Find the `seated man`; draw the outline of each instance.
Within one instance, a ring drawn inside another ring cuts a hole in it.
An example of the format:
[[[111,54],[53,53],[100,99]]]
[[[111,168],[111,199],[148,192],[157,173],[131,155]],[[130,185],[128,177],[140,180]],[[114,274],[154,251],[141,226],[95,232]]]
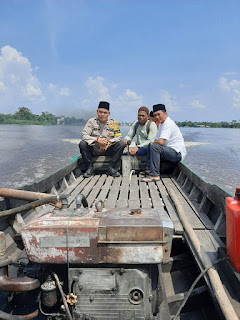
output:
[[[168,117],[166,110],[165,105],[161,104],[153,105],[153,114],[156,121],[160,123],[155,141],[149,145],[148,150],[148,163],[149,173],[148,171],[149,177],[142,178],[142,182],[149,182],[156,181],[160,180],[160,164],[161,160],[166,160],[172,162],[177,162],[184,159],[186,152],[184,141],[182,134],[180,130],[173,120]]]
[[[110,113],[109,110],[109,103],[104,101],[100,101],[97,111],[97,117],[89,119],[82,132],[82,140],[79,145],[80,150],[83,160],[88,167],[87,171],[83,175],[84,179],[85,178],[92,176],[94,171],[93,166],[92,156],[106,155],[112,157],[109,168],[107,173],[112,176],[117,177],[121,175],[117,170],[117,165],[121,157],[125,144],[122,140],[121,133],[117,121],[109,118]]]
[[[132,126],[130,130],[124,140],[125,144],[130,144],[134,136],[136,135],[136,147],[133,148],[130,152],[131,155],[146,155],[147,153],[147,148],[149,143],[154,141],[155,136],[157,132],[157,127],[155,123],[153,121],[149,120],[149,112],[148,108],[143,106],[139,108],[138,113],[138,121],[135,121]]]

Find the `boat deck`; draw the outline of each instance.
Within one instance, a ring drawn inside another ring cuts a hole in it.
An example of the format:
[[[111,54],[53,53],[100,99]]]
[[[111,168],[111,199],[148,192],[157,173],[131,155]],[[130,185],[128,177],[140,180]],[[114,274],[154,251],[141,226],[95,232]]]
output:
[[[172,190],[176,196],[185,214],[186,218],[191,225],[195,233],[201,244],[201,249],[206,253],[209,264],[213,264],[220,258],[225,256],[225,246],[219,237],[222,217],[215,218],[218,207],[214,206],[212,200],[215,196],[214,189],[205,194],[201,193],[199,187],[199,178],[194,175],[188,175],[184,173],[184,168],[180,173],[170,174],[161,174],[161,181],[145,183],[141,181],[142,176],[135,174],[126,177],[122,176],[114,178],[105,174],[97,174],[89,178],[78,177],[74,170],[75,166],[73,162],[71,171],[66,172],[66,168],[57,172],[54,178],[51,177],[33,186],[32,191],[39,191],[54,194],[68,194],[68,206],[73,210],[76,206],[75,201],[76,196],[80,193],[86,197],[89,207],[94,208],[96,203],[101,200],[104,201],[104,206],[108,209],[128,207],[131,209],[148,209],[153,208],[162,210],[166,210],[174,225],[174,235],[175,239],[183,239],[189,247],[192,255],[197,263],[200,270],[204,269],[204,259],[200,258],[187,235],[180,220],[175,206],[170,195]],[[215,267],[224,285],[227,295],[240,319],[240,291],[233,289],[240,284],[240,276],[234,271],[230,261],[226,260]],[[17,236],[15,233],[20,231],[21,228],[37,214],[46,213],[49,209],[47,204],[46,206],[38,207],[27,212],[22,215],[24,224],[17,213],[12,227],[7,228],[6,237],[9,257],[14,260],[20,255],[20,250],[16,245],[15,241]],[[163,278],[164,284],[167,289],[166,293],[168,302],[177,306],[183,299],[182,293],[187,291],[191,283],[190,278],[180,282],[185,284],[184,289],[179,282],[184,275],[185,270],[183,265],[183,271],[163,272]],[[197,288],[196,292],[206,291],[207,287],[211,293],[212,287],[207,275],[204,275],[206,285]],[[175,258],[186,262],[189,261],[189,257],[181,258],[180,256]],[[2,220],[2,229],[7,225],[7,219]],[[178,275],[175,281],[175,273]],[[13,199],[10,204],[14,204]],[[15,232],[11,231],[13,227]],[[218,308],[215,300],[214,302]]]

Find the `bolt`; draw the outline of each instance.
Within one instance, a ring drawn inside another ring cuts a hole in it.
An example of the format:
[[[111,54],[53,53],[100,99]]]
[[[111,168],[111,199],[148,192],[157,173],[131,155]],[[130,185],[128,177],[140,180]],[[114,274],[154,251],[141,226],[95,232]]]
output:
[[[90,297],[90,301],[93,301],[94,299],[94,295],[91,295]]]
[[[81,285],[79,285],[79,290],[82,290],[83,288],[83,286]]]
[[[125,269],[124,268],[120,268],[120,274],[122,275],[125,271]]]
[[[114,270],[110,270],[110,272],[112,275],[116,272]]]
[[[165,237],[168,237],[168,233],[166,231],[164,234]]]
[[[168,248],[165,248],[164,251],[167,252],[168,252]]]
[[[150,303],[153,299],[153,296],[151,294],[149,297],[149,298]]]

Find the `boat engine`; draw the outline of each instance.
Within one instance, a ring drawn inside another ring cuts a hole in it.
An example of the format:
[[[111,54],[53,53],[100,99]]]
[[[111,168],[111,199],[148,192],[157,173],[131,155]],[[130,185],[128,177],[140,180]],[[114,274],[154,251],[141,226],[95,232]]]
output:
[[[173,231],[173,224],[163,207],[158,209],[141,209],[117,208],[109,210],[105,209],[101,201],[96,204],[96,208],[86,208],[86,199],[79,194],[75,208],[65,205],[63,209],[56,209],[38,216],[24,227],[21,232],[28,259],[33,263],[41,264],[48,271],[41,286],[41,309],[42,313],[55,319],[109,319],[119,319],[123,320],[134,319],[154,319],[155,315],[164,313],[162,305],[164,304],[161,268],[164,263],[169,263]],[[56,313],[56,307],[60,302],[59,309]]]

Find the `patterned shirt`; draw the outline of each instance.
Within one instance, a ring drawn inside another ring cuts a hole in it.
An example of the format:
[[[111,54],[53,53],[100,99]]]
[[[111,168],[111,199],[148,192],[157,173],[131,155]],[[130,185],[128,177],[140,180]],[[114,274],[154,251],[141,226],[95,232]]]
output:
[[[93,145],[95,142],[96,138],[107,138],[110,144],[120,141],[122,137],[117,121],[109,118],[108,119],[103,125],[98,119],[98,118],[94,117],[94,118],[89,119],[82,132],[82,140],[86,141],[89,145]]]

